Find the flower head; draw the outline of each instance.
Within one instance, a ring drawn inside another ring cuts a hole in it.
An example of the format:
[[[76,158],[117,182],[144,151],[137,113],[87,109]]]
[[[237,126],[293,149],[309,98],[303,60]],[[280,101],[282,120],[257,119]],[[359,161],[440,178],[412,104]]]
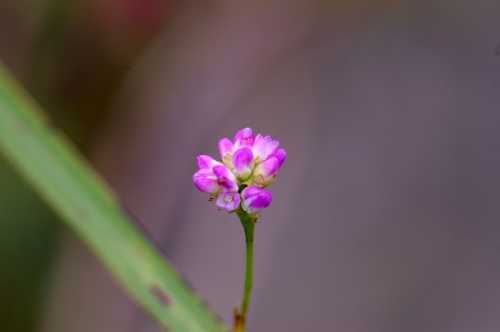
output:
[[[271,192],[264,188],[270,185],[275,179],[278,172],[286,158],[286,151],[279,147],[279,142],[270,136],[264,136],[260,134],[254,135],[251,128],[243,128],[237,132],[233,140],[226,138],[219,139],[218,148],[221,158],[220,162],[209,156],[201,155],[197,157],[197,161],[199,170],[193,175],[193,182],[200,191],[209,193],[214,200],[217,207],[230,212],[234,211],[240,207],[248,213],[255,214],[270,205],[272,198]]]

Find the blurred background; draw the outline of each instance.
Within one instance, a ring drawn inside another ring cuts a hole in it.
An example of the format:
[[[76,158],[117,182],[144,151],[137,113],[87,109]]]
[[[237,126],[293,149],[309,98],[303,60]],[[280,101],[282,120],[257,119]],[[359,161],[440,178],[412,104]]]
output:
[[[250,331],[427,331],[498,331],[500,327],[500,194],[500,108],[500,3],[496,0],[331,0],[277,0],[255,1],[213,0],[0,0],[0,60],[7,66],[119,194],[120,199],[182,273],[226,321],[239,299],[243,268],[242,234],[234,217],[217,212],[190,184],[196,154],[215,153],[217,139],[245,126],[278,137],[290,156],[273,190],[274,199],[257,230],[255,294],[250,316]],[[83,246],[0,156],[0,330],[8,332],[159,331],[158,327],[132,303]]]
[[[52,121],[69,136],[87,157],[96,134],[106,121],[113,99],[133,64],[162,29],[166,27],[173,12],[174,1],[152,0],[86,0],[82,1],[64,0],[0,0],[0,60],[9,68],[50,115]],[[51,294],[48,285],[53,261],[58,247],[61,222],[17,175],[0,156],[0,262],[0,330],[13,332],[38,331],[42,315],[43,301]]]

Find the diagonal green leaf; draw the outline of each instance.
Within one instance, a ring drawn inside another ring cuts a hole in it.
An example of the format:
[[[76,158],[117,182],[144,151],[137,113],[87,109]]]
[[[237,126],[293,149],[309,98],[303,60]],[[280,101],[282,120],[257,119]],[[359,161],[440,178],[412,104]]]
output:
[[[154,249],[137,230],[132,222],[121,209],[116,199],[87,163],[80,156],[64,136],[48,126],[48,122],[36,104],[14,81],[0,63],[0,152],[5,156],[33,187],[58,213],[67,224],[82,238],[109,270],[115,278],[142,307],[159,321],[162,326],[172,331],[187,332],[220,332],[228,330],[204,305],[200,298],[187,287],[175,271]]]

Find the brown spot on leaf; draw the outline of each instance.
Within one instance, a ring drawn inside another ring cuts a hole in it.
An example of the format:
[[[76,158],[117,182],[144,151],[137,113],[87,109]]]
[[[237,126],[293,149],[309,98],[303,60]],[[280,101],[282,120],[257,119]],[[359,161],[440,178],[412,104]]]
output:
[[[165,291],[160,288],[161,287],[154,285],[156,286],[151,286],[149,290],[152,295],[164,306],[167,306],[171,304],[170,298],[169,297]]]

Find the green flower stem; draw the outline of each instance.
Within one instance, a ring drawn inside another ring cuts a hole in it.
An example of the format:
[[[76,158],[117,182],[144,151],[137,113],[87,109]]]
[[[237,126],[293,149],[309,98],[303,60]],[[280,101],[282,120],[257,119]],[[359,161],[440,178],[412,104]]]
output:
[[[253,255],[254,233],[256,218],[243,211],[238,211],[238,215],[244,230],[245,236],[246,251],[245,270],[245,278],[242,297],[238,318],[235,324],[235,331],[239,331],[243,332],[250,302],[253,279]]]

